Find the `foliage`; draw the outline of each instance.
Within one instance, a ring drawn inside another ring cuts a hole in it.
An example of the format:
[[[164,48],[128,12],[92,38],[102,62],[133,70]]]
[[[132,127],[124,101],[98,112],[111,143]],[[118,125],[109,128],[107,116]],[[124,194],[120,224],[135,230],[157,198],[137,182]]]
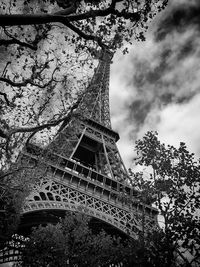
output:
[[[119,263],[123,258],[123,251],[125,248],[120,239],[111,236],[102,231],[96,234],[93,234],[89,226],[90,219],[81,213],[75,214],[68,212],[63,220],[56,225],[38,226],[40,227],[34,229],[22,252],[22,263],[20,266],[32,267],[33,266],[74,266],[88,266],[108,266],[112,263]]]
[[[0,190],[0,247],[4,244],[5,240],[6,242],[16,230],[20,219],[20,207],[22,204],[23,195],[21,190],[13,188],[7,183],[6,182],[6,187],[1,181]]]
[[[76,214],[68,212],[67,211],[65,219],[61,220],[57,225],[50,224],[46,226],[39,226],[38,228],[34,228],[29,240],[26,241],[25,246],[22,250],[22,262],[16,265],[21,267],[48,266],[79,266],[83,267],[104,266],[108,266],[120,264],[125,267],[149,267],[172,266],[181,266],[173,264],[169,265],[164,249],[169,251],[168,244],[165,239],[165,235],[163,231],[152,231],[145,239],[141,236],[138,240],[123,240],[107,234],[102,230],[98,233],[93,233],[89,226],[90,218],[80,213]],[[173,257],[173,250],[170,256]]]
[[[98,57],[97,51],[105,48],[114,51],[122,47],[124,43],[131,43],[133,39],[144,40],[143,34],[146,30],[148,21],[166,6],[167,0],[134,1],[128,0],[112,0],[108,1],[102,0],[17,0],[2,0],[0,10],[0,58],[1,62],[0,67],[0,166],[2,174],[0,178],[1,189],[3,193],[1,199],[2,209],[5,215],[5,203],[9,203],[6,197],[10,200],[18,195],[17,189],[22,188],[18,185],[14,190],[7,180],[1,178],[16,169],[11,167],[16,160],[19,152],[27,142],[37,139],[39,133],[40,144],[45,145],[55,134],[61,122],[72,117],[93,73],[96,62],[94,58]],[[22,203],[20,196],[18,203]],[[11,201],[14,208],[15,202]],[[11,186],[11,190],[7,187]]]
[[[152,170],[148,178],[141,173],[132,173],[132,185],[138,189],[138,196],[144,202],[148,204],[154,204],[158,209],[164,221],[164,227],[156,229],[144,236],[140,236],[139,240],[132,241],[128,240],[124,241],[110,236],[103,231],[97,234],[92,233],[91,229],[88,227],[89,219],[82,214],[75,215],[68,213],[64,220],[56,225],[41,226],[34,230],[23,252],[23,261],[22,266],[108,266],[112,263],[117,263],[121,262],[124,266],[166,267],[181,266],[198,266],[199,262],[199,248],[200,244],[199,235],[199,217],[197,216],[199,208],[199,161],[195,161],[194,154],[189,153],[184,143],[181,143],[178,149],[172,146],[167,146],[159,141],[156,133],[148,132],[141,140],[136,141],[136,150],[138,155],[137,164]]]
[[[20,222],[20,215],[22,207],[24,203],[24,199],[27,197],[35,183],[43,176],[46,169],[43,163],[38,162],[37,164],[32,159],[32,162],[25,159],[22,160],[23,157],[21,157],[20,163],[14,164],[13,163],[9,171],[0,172],[0,245],[3,245],[6,241],[10,239],[13,234],[17,229],[18,225]]]
[[[51,136],[56,130],[51,128],[57,126],[83,92],[91,77],[94,66],[93,59],[97,50],[107,48],[113,51],[121,47],[126,43],[131,43],[133,39],[144,40],[144,33],[148,27],[146,23],[167,5],[167,0],[134,1],[130,0],[112,0],[108,1],[102,0],[95,1],[91,0],[41,0],[1,0],[0,27],[1,35],[0,44],[1,48],[0,57],[2,62],[0,66],[0,82],[1,86],[0,95],[0,113],[1,117],[0,126],[0,153],[2,157],[1,164],[5,168],[4,164],[7,159],[14,161],[13,150],[19,150],[30,134],[32,138],[39,131],[42,137]]]
[[[0,43],[1,50],[0,55],[0,118],[0,161],[1,175],[0,179],[1,191],[1,205],[4,216],[3,221],[17,221],[24,198],[29,191],[29,183],[24,187],[26,179],[30,175],[12,166],[16,160],[19,152],[25,144],[36,136],[39,131],[40,137],[40,142],[45,145],[55,133],[59,124],[72,116],[89,82],[96,64],[94,58],[100,49],[109,49],[114,51],[121,48],[125,54],[128,48],[122,45],[129,44],[135,39],[144,41],[144,33],[147,29],[147,22],[166,6],[167,0],[158,0],[139,1],[125,0],[45,0],[41,1],[37,0],[1,0],[0,29],[1,34]],[[27,172],[32,171],[27,164]]]
[[[168,0],[150,0],[146,1],[116,0],[107,1],[103,0],[96,1],[90,0],[73,0],[69,1],[61,0],[43,0],[42,4],[40,1],[22,0],[18,3],[14,0],[7,4],[3,4],[2,8],[4,12],[0,17],[0,25],[4,26],[27,25],[46,25],[44,31],[45,37],[48,35],[49,27],[48,23],[58,23],[73,32],[71,36],[65,32],[67,40],[75,44],[79,50],[86,46],[89,47],[94,46],[108,47],[113,50],[121,47],[124,41],[131,42],[132,36],[140,40],[144,40],[144,31],[148,28],[147,21],[153,18],[156,14],[156,12],[161,11],[167,4]],[[27,39],[17,39],[21,42],[25,41],[25,45],[33,46],[37,50],[37,46],[42,37],[38,34],[37,38]]]
[[[148,132],[144,137],[136,142],[136,149],[138,157],[137,164],[147,167],[152,170],[148,178],[141,173],[132,173],[133,185],[139,189],[144,200],[152,195],[151,201],[158,209],[161,216],[164,220],[164,229],[153,235],[150,239],[157,240],[153,249],[157,259],[162,260],[162,266],[173,266],[178,259],[191,266],[192,262],[199,262],[200,258],[199,252],[200,246],[199,232],[200,226],[200,222],[198,214],[200,207],[200,200],[199,196],[200,192],[199,180],[200,168],[199,160],[196,161],[193,153],[189,153],[185,144],[181,142],[178,149],[172,146],[163,144],[158,140],[157,133]]]

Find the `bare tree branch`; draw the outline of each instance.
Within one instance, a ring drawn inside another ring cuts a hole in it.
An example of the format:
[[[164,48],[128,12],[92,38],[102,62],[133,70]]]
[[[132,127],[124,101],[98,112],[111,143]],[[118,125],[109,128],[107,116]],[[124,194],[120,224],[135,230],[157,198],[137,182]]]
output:
[[[3,78],[6,74],[8,65],[12,64],[11,63],[11,61],[8,61],[6,64],[6,65],[3,70],[2,72],[2,76]]]
[[[38,87],[42,89],[48,86],[52,81],[53,80],[51,80],[46,83],[42,85],[37,83],[34,83],[32,79],[28,79],[22,82],[14,82],[9,79],[4,77],[0,77],[0,81],[5,82],[14,87],[22,87],[27,85],[30,84],[30,85]]]
[[[104,17],[109,15],[112,14],[116,15],[118,17],[123,17],[126,19],[130,19],[137,21],[140,19],[140,12],[133,12],[121,11],[121,12],[115,9],[115,6],[117,2],[121,2],[121,0],[119,1],[112,1],[111,5],[107,8],[105,9],[91,10],[87,12],[80,14],[69,15],[67,18],[69,21],[75,21],[82,20],[90,18],[99,17]]]
[[[39,14],[12,14],[8,15],[6,14],[0,15],[0,26],[8,26],[25,25],[44,24],[53,22],[57,22],[64,23],[68,16],[67,14],[63,15],[60,15],[59,12],[58,13],[46,14],[43,13]]]
[[[0,137],[6,139],[8,136],[1,128],[0,131]]]
[[[62,118],[56,120],[40,125],[32,127],[22,127],[9,130],[6,132],[1,129],[0,130],[0,136],[5,139],[6,139],[5,148],[7,156],[9,157],[9,145],[12,135],[16,134],[17,133],[31,133],[26,143],[26,145],[27,145],[31,138],[38,132],[44,129],[54,127],[63,122],[66,124],[71,120],[72,116],[74,116],[74,111],[78,106],[82,98],[82,96],[80,96],[70,109],[70,110],[67,115]]]
[[[62,118],[56,120],[42,125],[40,125],[33,127],[29,127],[17,128],[11,131],[9,135],[12,135],[18,132],[18,133],[27,132],[32,132],[32,133],[29,137],[27,141],[29,142],[32,137],[38,132],[46,128],[50,128],[56,126],[62,122],[65,121],[70,121],[73,115],[73,111],[78,107],[80,100],[79,98],[78,101],[71,107],[70,111],[67,115]]]
[[[5,173],[1,175],[0,174],[0,179],[2,179],[6,177],[22,170],[27,169],[32,169],[36,167],[36,163],[35,162],[34,166],[24,166],[16,167],[18,168],[11,170],[13,171],[8,171]],[[5,184],[5,186],[6,186],[10,188],[11,187]],[[14,189],[13,187],[12,189]],[[1,185],[2,187],[2,184]]]
[[[18,44],[18,45],[26,47],[31,49],[35,51],[37,50],[37,46],[34,46],[30,44],[20,41],[13,37],[11,37],[13,38],[9,40],[3,39],[0,40],[0,46],[6,46],[14,44]]]
[[[97,42],[100,47],[105,48],[105,47],[107,48],[109,47],[102,42],[102,38],[98,37],[99,36],[90,35],[86,34],[78,28],[76,27],[68,21],[64,22],[66,23],[62,23],[65,25],[75,32],[80,36],[86,40],[92,40]]]
[[[25,25],[38,24],[43,24],[55,22],[61,23],[69,28],[78,34],[78,35],[87,40],[92,40],[98,43],[101,47],[105,47],[100,37],[93,35],[89,35],[85,33],[81,30],[69,22],[84,20],[91,18],[99,17],[103,17],[107,16],[111,14],[115,15],[118,17],[122,17],[126,19],[130,19],[133,21],[139,21],[141,16],[139,12],[133,12],[119,11],[115,9],[116,3],[123,0],[113,0],[109,7],[105,9],[91,10],[87,12],[80,14],[73,14],[76,10],[75,6],[62,10],[62,11],[50,14],[22,14],[0,15],[0,25],[3,26]]]
[[[70,13],[67,14],[64,10],[62,11],[50,14],[22,14],[0,15],[0,25],[3,26],[27,25],[38,24],[44,24],[54,22],[59,22],[65,25],[67,19],[69,21],[74,21],[83,20],[89,18],[107,16],[110,14],[114,14],[118,16],[119,17],[123,17],[127,19],[131,18],[137,20],[141,17],[139,12],[127,12],[123,11],[121,12],[115,9],[115,4],[111,4],[108,8],[105,9],[91,10],[87,12],[80,14],[75,14],[73,15]]]
[[[0,96],[1,94],[4,98],[7,105],[10,106],[10,102],[9,101],[6,93],[0,92]]]
[[[73,1],[73,3],[68,7],[58,12],[56,12],[52,14],[43,14],[45,13],[39,14],[8,14],[4,14],[0,15],[0,25],[2,26],[6,26],[25,25],[40,24],[44,24],[52,22],[61,22],[60,19],[65,19],[67,15],[71,14],[75,12],[76,12],[77,6],[77,1]]]
[[[0,15],[0,25],[3,26],[8,26],[25,25],[40,24],[44,24],[52,22],[58,22],[58,19],[63,16],[56,15],[58,16],[54,16],[49,14],[28,14],[12,14],[10,15]]]

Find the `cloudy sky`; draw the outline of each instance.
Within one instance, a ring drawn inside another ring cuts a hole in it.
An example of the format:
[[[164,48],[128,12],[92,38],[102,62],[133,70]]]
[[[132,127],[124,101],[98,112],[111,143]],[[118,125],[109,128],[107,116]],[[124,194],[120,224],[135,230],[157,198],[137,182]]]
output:
[[[134,156],[134,143],[136,139],[140,138],[149,130],[158,131],[160,140],[168,144],[178,146],[181,141],[186,143],[190,151],[200,157],[200,126],[199,122],[200,106],[200,0],[171,0],[167,8],[153,20],[147,33],[145,42],[135,42],[128,55],[124,56],[120,54],[115,55],[114,62],[112,65],[111,74],[110,96],[112,121],[113,129],[119,132],[121,138],[119,142],[119,149],[127,167],[133,166],[132,160]]]

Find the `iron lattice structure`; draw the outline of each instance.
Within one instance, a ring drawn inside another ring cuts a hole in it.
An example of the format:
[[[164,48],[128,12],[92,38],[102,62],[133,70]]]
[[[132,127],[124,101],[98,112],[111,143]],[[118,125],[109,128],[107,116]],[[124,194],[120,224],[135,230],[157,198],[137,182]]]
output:
[[[137,191],[132,188],[129,184],[129,177],[116,145],[119,138],[118,133],[114,132],[111,127],[109,104],[109,88],[110,66],[112,55],[108,52],[104,51],[100,56],[99,63],[92,80],[85,92],[84,96],[79,100],[79,104],[75,112],[70,121],[64,121],[54,140],[44,150],[32,145],[21,154],[20,161],[26,161],[27,164],[33,164],[42,163],[43,169],[43,175],[33,189],[25,203],[22,212],[24,216],[28,214],[32,219],[35,213],[40,211],[65,210],[83,212],[106,223],[136,239],[142,231],[151,229],[157,225],[157,210],[150,206],[140,201],[137,197]],[[19,259],[19,242],[17,242],[18,246],[14,245],[11,251],[8,247],[1,251],[0,262],[9,261]]]
[[[129,177],[116,145],[119,138],[119,134],[111,130],[111,127],[109,101],[109,89],[110,67],[112,56],[109,52],[102,52],[100,56],[99,63],[92,80],[80,102],[74,116],[69,123],[64,122],[55,140],[49,145],[49,149],[55,153],[74,160],[94,169],[99,172],[116,180],[121,181],[127,181]]]

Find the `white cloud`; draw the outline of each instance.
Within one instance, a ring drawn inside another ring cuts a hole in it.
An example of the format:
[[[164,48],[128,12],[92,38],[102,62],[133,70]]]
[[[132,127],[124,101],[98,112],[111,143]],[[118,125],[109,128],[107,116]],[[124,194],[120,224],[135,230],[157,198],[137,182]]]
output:
[[[131,160],[134,155],[134,142],[136,138],[141,138],[147,130],[157,130],[162,141],[168,144],[178,145],[180,141],[186,142],[190,150],[200,156],[200,129],[199,125],[200,99],[200,36],[197,26],[190,24],[183,26],[182,29],[173,27],[173,23],[167,31],[166,37],[158,42],[154,38],[153,33],[160,23],[160,20],[167,17],[173,20],[172,13],[174,6],[182,8],[183,3],[193,7],[197,1],[191,1],[177,0],[170,3],[167,9],[157,16],[151,25],[146,37],[146,41],[142,43],[135,42],[128,55],[124,56],[117,54],[114,58],[114,63],[111,68],[111,87],[110,92],[112,123],[114,129],[118,131],[121,137],[119,144],[120,151],[127,167],[131,165]],[[134,106],[134,102],[139,99],[143,103],[150,103],[150,110],[147,109],[145,119],[139,126],[134,116],[135,110],[130,109]],[[134,78],[135,73],[139,80],[143,79],[142,89],[135,83]],[[169,93],[168,102],[164,103],[162,97]],[[150,81],[152,75],[158,75],[158,79],[154,82]],[[163,58],[166,51],[170,52]],[[181,50],[186,46],[186,52]],[[190,41],[192,46],[190,48]]]
[[[164,142],[178,146],[181,141],[186,142],[186,144],[190,150],[198,155],[200,154],[200,127],[199,123],[200,105],[200,94],[193,98],[190,102],[185,104],[179,105],[174,104],[170,105],[161,111],[160,116],[160,122],[157,127],[158,132],[161,139]]]

